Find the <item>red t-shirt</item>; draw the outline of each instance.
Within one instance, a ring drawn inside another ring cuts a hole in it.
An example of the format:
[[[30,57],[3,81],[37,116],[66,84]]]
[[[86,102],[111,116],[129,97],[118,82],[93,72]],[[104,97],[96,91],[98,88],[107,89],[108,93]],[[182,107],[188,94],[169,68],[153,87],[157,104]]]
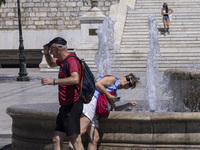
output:
[[[67,85],[69,86],[64,85],[60,85],[58,86],[59,90],[59,101],[60,105],[68,105],[75,102],[79,99],[79,95],[75,87],[75,85]],[[79,61],[74,57],[70,57],[67,59],[66,66],[70,74],[74,72],[78,72],[79,74],[79,84],[77,84],[78,90],[80,89],[81,72],[81,66]],[[63,67],[63,65],[66,59],[69,55],[62,61],[61,61],[57,59],[56,62],[58,66],[60,66],[58,78],[66,78],[66,74],[64,70],[62,69]],[[69,54],[72,55],[76,55],[74,54]]]

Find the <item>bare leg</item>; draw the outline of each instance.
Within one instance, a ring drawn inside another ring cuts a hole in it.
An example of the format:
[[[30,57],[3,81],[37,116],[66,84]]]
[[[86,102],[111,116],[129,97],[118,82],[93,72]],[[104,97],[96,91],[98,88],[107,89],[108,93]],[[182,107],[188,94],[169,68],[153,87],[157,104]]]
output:
[[[63,148],[63,139],[65,135],[65,133],[63,132],[55,131],[54,134],[53,138],[54,150],[62,150]]]
[[[168,35],[170,33],[169,30],[169,26],[170,20],[167,20],[167,27]]]
[[[88,133],[90,138],[90,142],[88,144],[88,150],[97,150],[97,144],[99,140],[99,133],[97,129],[98,128],[96,128],[92,126],[90,126],[89,130],[88,128]]]
[[[69,145],[68,150],[74,150],[73,146],[69,140]]]
[[[86,133],[87,130],[91,122],[90,119],[83,115],[80,120],[81,128],[81,134],[82,136],[85,132]]]
[[[91,122],[87,117],[83,115],[80,120],[81,130],[81,134],[82,136],[85,132],[86,134],[87,129],[89,126],[89,125]],[[69,146],[72,150],[73,148],[73,146],[71,142],[69,142]]]
[[[170,20],[167,20],[167,28],[169,28],[169,26]]]
[[[166,27],[166,21],[164,20],[163,19],[164,31],[167,32]]]
[[[84,149],[81,139],[81,135],[79,134],[80,135],[75,134],[71,136],[70,135],[69,139],[74,148],[74,150],[84,150]]]
[[[166,22],[167,21],[163,20],[164,30],[164,36],[166,36],[166,31],[167,33],[166,26]]]

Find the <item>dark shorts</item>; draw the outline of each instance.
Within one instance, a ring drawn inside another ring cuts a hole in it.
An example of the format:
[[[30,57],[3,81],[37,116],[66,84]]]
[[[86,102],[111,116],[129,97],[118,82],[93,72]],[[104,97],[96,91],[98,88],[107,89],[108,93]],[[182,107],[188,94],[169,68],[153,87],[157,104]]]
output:
[[[74,134],[80,134],[80,119],[82,112],[83,108],[83,104],[81,100],[80,99],[76,101],[76,102],[69,105],[63,106],[61,106],[59,110],[59,114],[57,116],[56,122],[56,126],[55,131],[65,132],[68,137],[73,135]]]

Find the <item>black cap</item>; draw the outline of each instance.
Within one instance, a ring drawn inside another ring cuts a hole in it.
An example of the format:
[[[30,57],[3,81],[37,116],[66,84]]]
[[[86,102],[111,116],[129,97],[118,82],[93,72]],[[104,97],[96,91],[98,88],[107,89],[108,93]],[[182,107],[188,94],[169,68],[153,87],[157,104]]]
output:
[[[67,41],[61,37],[57,37],[52,40],[47,44],[45,45],[49,47],[53,44],[57,44],[66,45],[67,43]]]

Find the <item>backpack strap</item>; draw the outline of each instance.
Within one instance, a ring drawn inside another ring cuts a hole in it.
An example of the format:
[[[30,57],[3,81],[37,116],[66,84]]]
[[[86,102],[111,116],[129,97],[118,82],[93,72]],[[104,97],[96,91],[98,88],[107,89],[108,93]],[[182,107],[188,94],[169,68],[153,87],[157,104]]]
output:
[[[65,59],[64,65],[63,63],[63,68],[62,68],[65,72],[67,77],[71,76],[70,75],[69,71],[66,66],[66,62],[69,57],[74,57],[80,62],[81,66],[81,80],[80,89],[80,93],[77,86],[75,83],[75,87],[79,95],[80,96],[82,92],[83,82],[84,71],[84,67],[85,67],[83,62],[76,56],[75,55],[71,55],[69,56]]]

